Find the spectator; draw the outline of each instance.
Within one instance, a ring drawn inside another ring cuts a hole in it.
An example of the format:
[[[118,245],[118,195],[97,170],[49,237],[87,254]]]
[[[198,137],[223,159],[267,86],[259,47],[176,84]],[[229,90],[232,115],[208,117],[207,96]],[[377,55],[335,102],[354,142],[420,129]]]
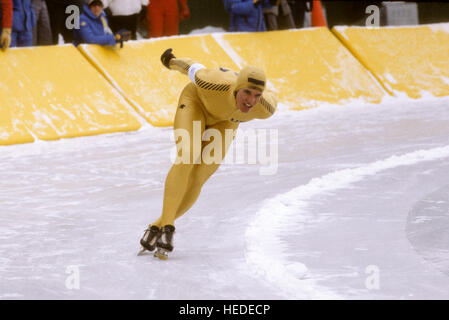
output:
[[[146,6],[142,6],[142,9],[140,13],[139,12],[137,27],[137,34],[139,34],[144,38],[148,38],[148,30],[147,15],[147,11],[148,5]],[[149,0],[148,3],[150,2]]]
[[[266,26],[264,20],[263,12],[263,8],[269,8],[270,4],[269,0],[223,0],[226,11],[230,13],[230,31],[244,31],[248,32],[261,31],[266,31]]]
[[[9,48],[11,42],[12,23],[13,9],[12,0],[0,0],[0,46],[4,52]]]
[[[46,0],[47,9],[49,14],[50,23],[52,36],[52,44],[58,44],[59,40],[59,34],[61,34],[63,38],[64,42],[69,43],[73,42],[73,29],[68,29],[66,24],[66,20],[74,13],[70,11],[66,12],[67,7],[74,5],[79,8],[79,12],[81,15],[84,2],[83,0]]]
[[[33,29],[36,24],[36,20],[34,12],[32,6],[31,0],[13,0],[13,18],[11,38],[11,47],[25,47],[33,45]]]
[[[292,11],[292,13],[296,26],[296,27],[300,28],[309,26],[310,25],[306,25],[306,18],[305,20],[306,13],[310,13],[313,7],[313,1],[299,0],[288,0],[289,5]]]
[[[179,21],[190,18],[190,11],[187,4],[187,0],[179,0],[181,8],[179,13],[178,0],[150,0],[147,10],[148,32],[148,38],[156,37],[177,35],[179,32]]]
[[[118,41],[122,42],[128,40],[130,35],[129,31],[121,30],[114,35],[109,27],[106,16],[103,10],[104,7],[103,0],[89,0],[87,4],[84,5],[83,12],[80,17],[80,28],[74,30],[74,41],[75,47],[81,43],[105,45],[115,45]]]
[[[268,30],[272,30],[291,29],[295,28],[295,24],[291,9],[287,1],[288,0],[270,0],[271,7],[262,9],[264,14],[267,27]]]
[[[136,34],[139,15],[142,10],[142,6],[147,6],[150,0],[109,0],[108,8],[112,14],[110,17],[110,25],[113,32],[117,32],[118,30],[125,29],[131,31],[131,39],[137,40]]]
[[[45,0],[32,0],[33,9],[36,17],[36,21],[37,25],[33,30],[33,45],[52,45],[52,37],[49,17],[47,8]]]

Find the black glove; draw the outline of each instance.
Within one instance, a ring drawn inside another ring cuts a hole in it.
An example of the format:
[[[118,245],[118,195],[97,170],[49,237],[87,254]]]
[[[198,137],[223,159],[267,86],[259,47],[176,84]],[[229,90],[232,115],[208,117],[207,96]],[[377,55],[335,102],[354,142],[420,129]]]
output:
[[[166,50],[165,50],[163,54],[161,56],[161,61],[163,65],[169,69],[169,63],[171,59],[176,58],[173,54],[172,52],[173,50],[174,49],[170,48]]]
[[[124,42],[122,41],[127,41],[129,40],[131,36],[131,32],[127,30],[123,29],[120,29],[115,35],[116,39],[119,41]]]
[[[127,30],[123,29],[120,29],[115,35],[115,37],[116,41],[120,42],[120,48],[123,48],[123,42],[129,40],[131,36],[131,32]]]

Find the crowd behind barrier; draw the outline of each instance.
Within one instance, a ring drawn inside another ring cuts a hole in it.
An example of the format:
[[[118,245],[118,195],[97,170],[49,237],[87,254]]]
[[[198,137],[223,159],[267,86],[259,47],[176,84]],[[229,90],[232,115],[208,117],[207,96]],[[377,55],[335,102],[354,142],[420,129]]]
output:
[[[23,47],[64,43],[72,43],[76,45],[83,43],[93,43],[103,45],[114,45],[119,41],[138,38],[138,30],[146,29],[139,38],[152,38],[179,34],[179,23],[184,20],[189,19],[191,15],[187,0],[38,0],[0,0],[1,9],[0,13],[1,25],[1,43],[3,50],[12,47]],[[231,13],[231,24],[230,31],[267,31],[266,22],[269,30],[277,30],[279,25],[285,25],[284,20],[288,19],[287,28],[295,28],[292,11],[287,0],[223,0],[223,7]],[[78,15],[78,23],[68,23],[72,20],[76,20]],[[128,33],[124,36],[125,29]]]
[[[21,47],[47,45],[63,43],[94,43],[104,45],[114,45],[130,39],[153,38],[180,34],[180,25],[193,18],[198,23],[202,17],[202,8],[212,5],[211,0],[199,0],[191,3],[192,10],[187,0],[0,0],[0,46],[4,50],[10,47]],[[389,2],[381,1],[349,1],[259,0],[222,0],[220,4],[222,11],[216,11],[217,16],[227,15],[228,25],[221,27],[228,31],[267,31],[307,27],[312,26],[311,15],[317,6],[323,10],[327,25],[330,29],[335,25],[362,25],[366,22],[368,6],[376,6],[381,12],[381,25],[388,25],[386,10]],[[430,6],[415,3],[416,20],[409,19],[412,25],[418,21],[430,22],[425,13],[432,14]],[[439,22],[449,22],[449,6],[441,3],[439,12],[448,19]],[[214,11],[218,5],[214,3]],[[206,9],[205,14],[210,15]]]

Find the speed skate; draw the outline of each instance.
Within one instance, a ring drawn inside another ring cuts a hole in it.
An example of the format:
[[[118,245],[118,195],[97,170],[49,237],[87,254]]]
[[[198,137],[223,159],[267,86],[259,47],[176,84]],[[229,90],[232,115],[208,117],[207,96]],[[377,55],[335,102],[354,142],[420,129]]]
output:
[[[167,260],[169,252],[173,251],[173,236],[175,231],[175,227],[171,225],[167,225],[161,228],[154,226],[150,225],[148,229],[146,229],[144,235],[140,241],[141,246],[141,250],[136,254],[139,256],[143,255],[147,251],[153,251],[157,248],[156,253],[155,251],[154,256],[162,260]]]
[[[162,248],[156,248],[158,249],[154,252],[153,256],[162,260],[167,260],[168,258],[168,253],[171,252],[166,249]],[[140,250],[137,254],[137,256],[141,256],[145,255],[148,250],[149,253],[149,250],[143,247],[142,246]]]

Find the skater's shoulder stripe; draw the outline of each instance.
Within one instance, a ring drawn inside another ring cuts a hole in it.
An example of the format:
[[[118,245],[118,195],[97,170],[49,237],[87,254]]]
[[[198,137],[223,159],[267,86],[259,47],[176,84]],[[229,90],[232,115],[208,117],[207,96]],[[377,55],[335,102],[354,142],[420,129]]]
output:
[[[275,108],[266,100],[262,97],[261,96],[260,102],[263,107],[271,114],[274,114],[275,110]]]
[[[224,92],[229,91],[231,86],[230,84],[222,84],[210,82],[203,80],[196,75],[195,76],[195,82],[197,86],[203,89],[208,90]]]

